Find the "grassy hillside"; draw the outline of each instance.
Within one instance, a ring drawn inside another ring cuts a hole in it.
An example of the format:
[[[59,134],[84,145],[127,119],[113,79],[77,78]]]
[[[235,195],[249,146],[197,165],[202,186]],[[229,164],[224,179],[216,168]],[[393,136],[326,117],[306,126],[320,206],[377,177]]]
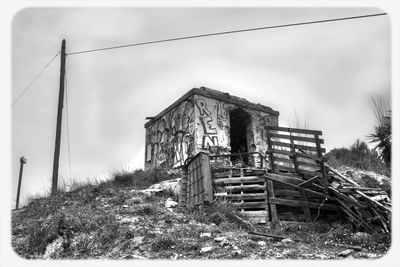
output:
[[[115,172],[112,180],[96,184],[76,185],[74,189],[68,192],[60,192],[56,195],[32,199],[25,208],[12,213],[12,245],[17,254],[24,258],[33,259],[94,259],[98,258],[117,259],[235,259],[239,258],[256,259],[341,258],[339,257],[373,258],[382,256],[387,250],[390,244],[390,237],[381,234],[373,235],[355,232],[351,225],[345,222],[325,222],[321,220],[314,223],[281,223],[274,225],[251,225],[228,203],[216,203],[194,208],[181,208],[165,205],[178,200],[173,190],[169,189],[154,193],[143,191],[148,185],[179,176],[163,172],[144,172],[140,170],[133,172]],[[281,236],[281,238],[261,237],[250,235],[248,231],[253,231]],[[348,249],[352,250],[350,254],[340,255]]]

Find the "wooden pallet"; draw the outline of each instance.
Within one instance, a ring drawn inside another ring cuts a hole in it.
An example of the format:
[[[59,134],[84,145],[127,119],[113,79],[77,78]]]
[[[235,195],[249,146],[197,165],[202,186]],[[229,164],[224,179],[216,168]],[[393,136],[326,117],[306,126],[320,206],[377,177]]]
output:
[[[269,219],[269,214],[268,197],[266,185],[266,180],[261,176],[253,175],[256,174],[261,174],[265,171],[259,170],[230,167],[227,167],[213,171],[213,178],[214,196],[215,200],[227,201],[231,203],[247,217],[252,223],[266,223]]]

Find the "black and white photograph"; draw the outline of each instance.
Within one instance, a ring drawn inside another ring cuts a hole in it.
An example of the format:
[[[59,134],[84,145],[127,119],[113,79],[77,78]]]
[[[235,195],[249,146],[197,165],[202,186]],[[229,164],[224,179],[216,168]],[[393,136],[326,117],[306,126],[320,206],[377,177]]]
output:
[[[116,264],[139,264],[188,261],[252,260],[254,264],[313,263],[352,266],[357,263],[388,265],[388,253],[393,255],[392,190],[392,172],[396,162],[392,158],[393,85],[392,80],[392,28],[390,12],[378,7],[268,6],[208,6],[54,7],[39,6],[24,8],[13,14],[10,32],[10,84],[8,101],[4,101],[10,115],[9,166],[7,204],[9,235],[4,238],[9,247],[8,256],[21,265],[80,260],[117,260]]]

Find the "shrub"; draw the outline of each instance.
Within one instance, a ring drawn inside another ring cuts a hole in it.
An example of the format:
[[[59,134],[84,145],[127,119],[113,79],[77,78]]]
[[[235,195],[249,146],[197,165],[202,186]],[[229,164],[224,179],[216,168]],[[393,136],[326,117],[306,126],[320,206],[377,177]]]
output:
[[[153,243],[151,245],[151,249],[156,252],[169,249],[176,244],[173,238],[169,236],[159,236],[161,237],[157,237]]]
[[[244,223],[243,216],[231,203],[223,202],[213,202],[215,203],[210,203],[199,206],[191,207],[193,208],[188,209],[188,212],[192,213],[195,219],[200,222],[208,224],[213,223],[217,225],[223,226],[223,230],[242,229],[251,230],[248,224]]]
[[[173,179],[179,177],[179,173],[164,170],[154,169],[147,171],[143,171],[142,169],[138,169],[133,171],[125,170],[115,171],[112,173],[113,179],[114,184],[118,186],[132,186],[136,188],[146,188],[153,184],[158,183],[165,180]]]
[[[30,221],[23,230],[27,238],[25,246],[23,250],[19,247],[15,247],[16,251],[24,256],[35,255],[41,255],[45,252],[47,245],[62,235],[64,241],[63,245],[64,251],[62,252],[67,254],[71,253],[70,244],[71,240],[74,235],[85,234],[93,236],[94,241],[104,247],[109,246],[117,236],[118,230],[118,223],[114,215],[105,212],[92,209],[86,205],[84,206],[73,206],[62,209],[61,208],[57,211],[43,219],[34,218],[30,218]]]
[[[366,143],[358,140],[349,148],[335,148],[330,151],[326,154],[327,163],[336,168],[343,166],[358,168],[364,170],[371,171],[391,177],[390,176],[390,169],[386,167],[380,158],[377,152],[369,149]]]

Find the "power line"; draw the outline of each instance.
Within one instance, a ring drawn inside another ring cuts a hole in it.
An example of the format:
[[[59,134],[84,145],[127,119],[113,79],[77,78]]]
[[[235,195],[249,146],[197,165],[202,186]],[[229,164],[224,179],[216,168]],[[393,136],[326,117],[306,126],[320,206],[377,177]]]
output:
[[[94,49],[72,52],[66,55],[73,55],[87,53],[97,52],[107,50],[117,49],[129,47],[145,45],[152,44],[182,40],[199,38],[220,35],[224,35],[238,33],[263,30],[278,28],[297,26],[313,24],[331,22],[358,19],[372,17],[387,15],[387,13],[379,13],[375,14],[363,15],[357,16],[328,19],[322,20],[303,22],[286,24],[251,28],[236,30],[219,32],[188,36],[157,40],[144,42],[135,43],[123,45]]]
[[[12,104],[13,107],[19,100],[29,89],[41,75],[49,66],[54,60],[58,55],[60,52],[59,50],[56,55],[45,65],[42,69],[34,78],[23,91],[14,101]]]

